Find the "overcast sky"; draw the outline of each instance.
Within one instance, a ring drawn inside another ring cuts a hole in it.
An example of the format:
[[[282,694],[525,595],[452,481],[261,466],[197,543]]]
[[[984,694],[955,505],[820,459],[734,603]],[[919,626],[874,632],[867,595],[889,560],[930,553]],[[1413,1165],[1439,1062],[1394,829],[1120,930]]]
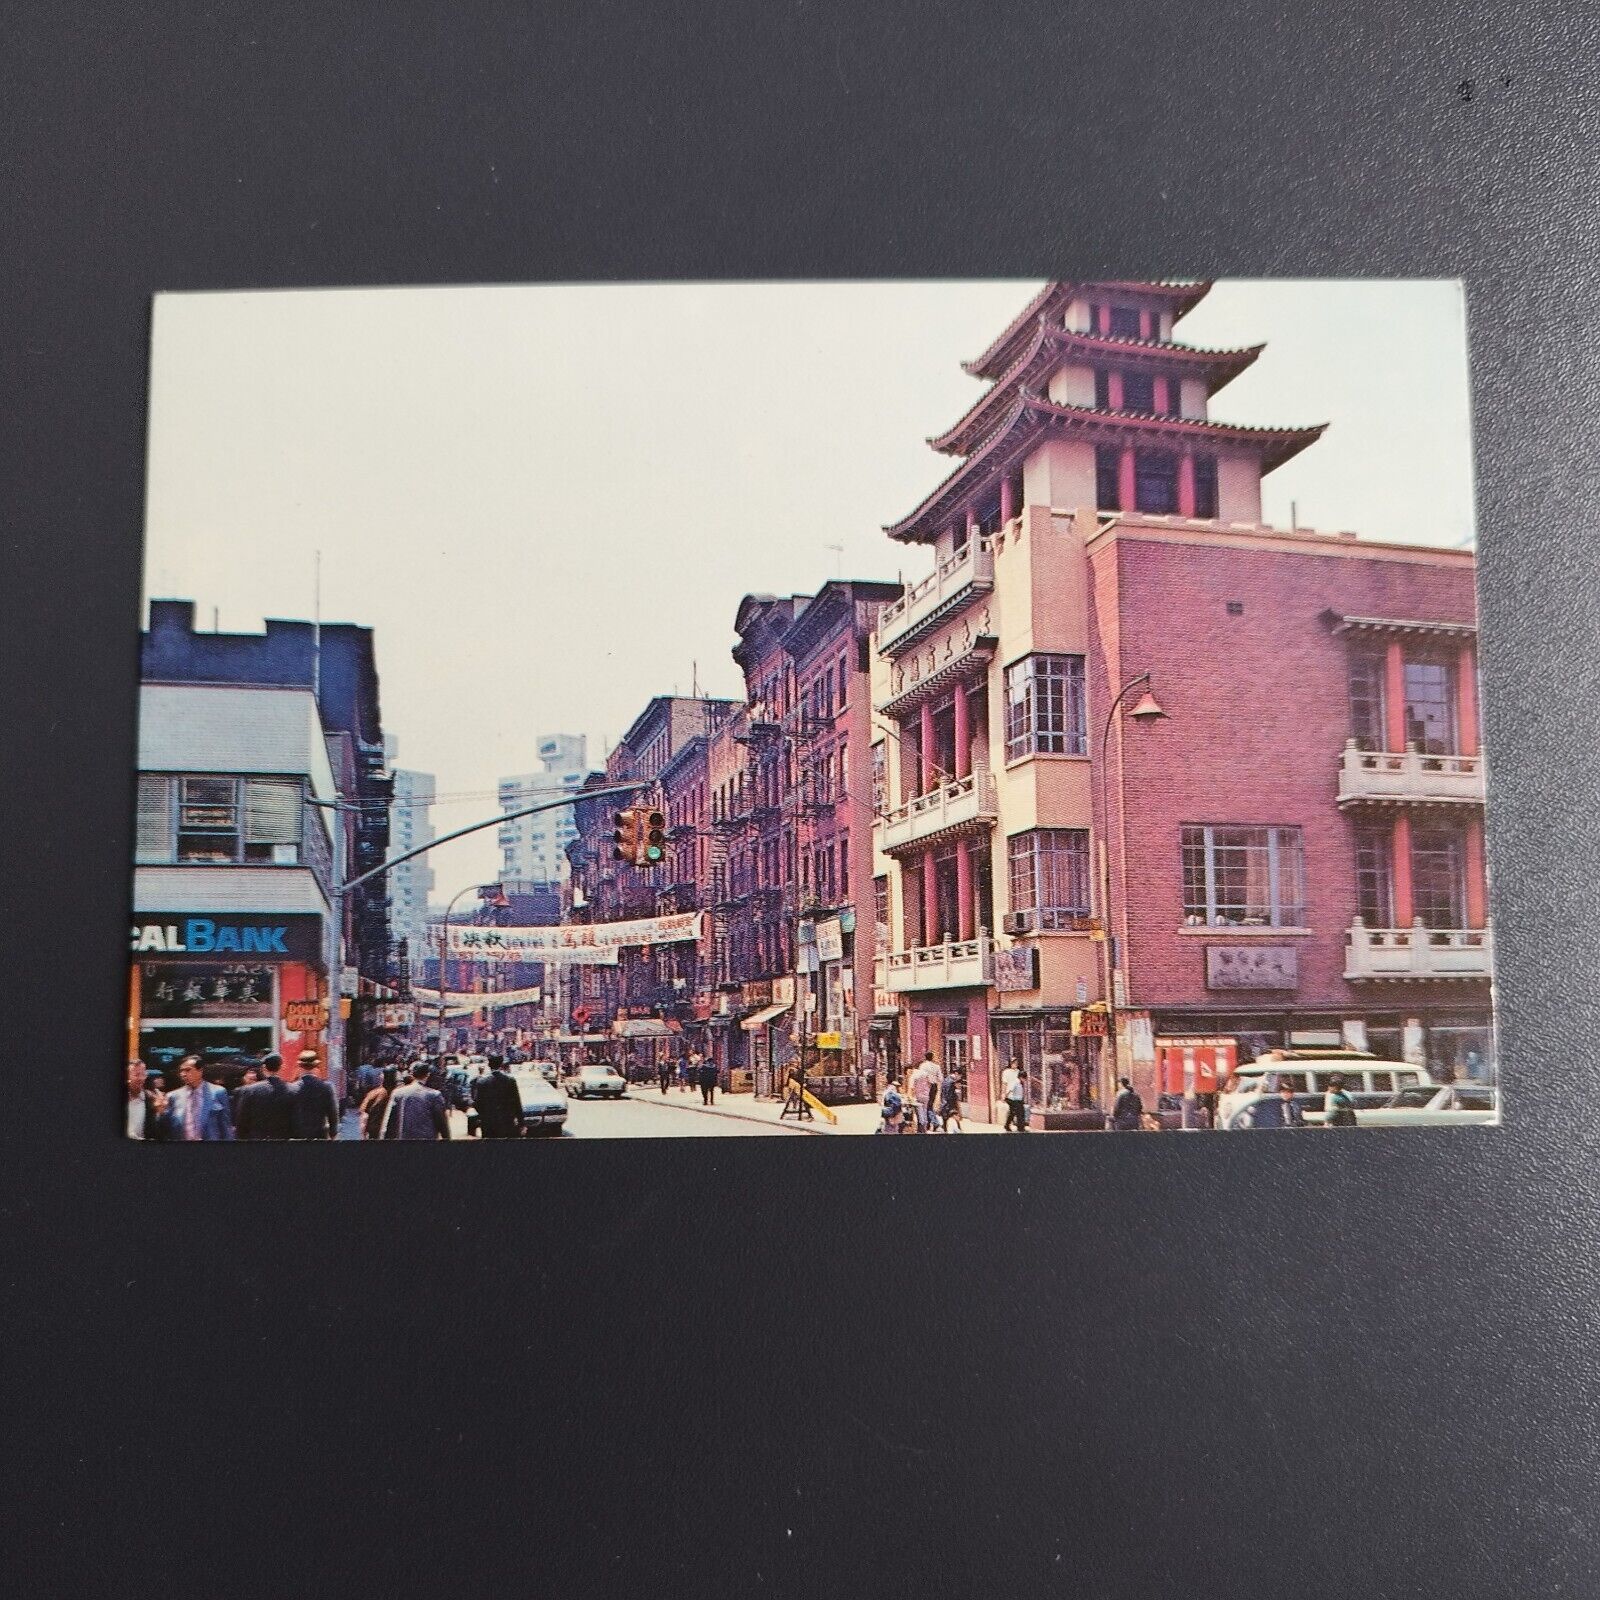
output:
[[[470,796],[435,809],[440,832],[491,813],[497,778],[534,769],[537,734],[587,733],[595,765],[655,692],[741,693],[730,651],[734,610],[746,592],[808,592],[831,577],[919,578],[930,566],[926,551],[889,542],[881,528],[911,510],[954,464],[925,446],[971,404],[983,387],[962,371],[1039,288],[1038,282],[473,288],[166,295],[155,304],[145,597],[194,599],[200,627],[255,631],[266,617],[310,618],[320,549],[322,618],[374,627],[385,727],[400,739],[399,764],[435,773],[441,794]],[[1214,417],[1253,424],[1332,423],[1323,440],[1264,480],[1266,520],[1324,529],[1451,546],[1474,537],[1463,304],[1455,283],[1221,282],[1178,329],[1187,343],[1269,345],[1254,367],[1215,398]],[[436,853],[437,897],[499,874],[493,829]]]

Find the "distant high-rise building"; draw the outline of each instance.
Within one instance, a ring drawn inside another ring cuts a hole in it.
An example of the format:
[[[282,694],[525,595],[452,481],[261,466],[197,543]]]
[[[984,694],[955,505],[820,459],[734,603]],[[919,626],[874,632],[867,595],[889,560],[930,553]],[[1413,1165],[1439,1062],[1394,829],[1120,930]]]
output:
[[[436,795],[435,775],[393,766],[399,742],[392,737],[386,740],[386,755],[390,763],[395,791],[390,816],[390,856],[399,856],[428,843],[436,836],[430,811]],[[408,939],[413,961],[421,956],[427,935],[428,897],[436,878],[426,854],[393,869],[386,877],[389,892],[390,924],[394,940]]]
[[[504,879],[550,884],[561,882],[568,876],[567,845],[577,836],[571,807],[563,807],[502,823],[497,836],[502,852],[502,875]],[[580,788],[587,769],[585,736],[557,734],[539,737],[536,749],[543,771],[501,778],[498,788],[502,811],[510,813]]]

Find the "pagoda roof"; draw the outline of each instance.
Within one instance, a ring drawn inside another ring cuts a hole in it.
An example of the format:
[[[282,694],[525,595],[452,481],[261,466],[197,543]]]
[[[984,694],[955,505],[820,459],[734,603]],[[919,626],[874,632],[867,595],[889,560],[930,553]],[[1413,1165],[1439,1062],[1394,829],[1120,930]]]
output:
[[[1085,290],[1102,289],[1143,295],[1170,305],[1175,319],[1184,315],[1210,291],[1211,281],[1150,281],[1089,280],[1083,281],[1053,281],[1045,285],[979,357],[962,363],[963,369],[975,377],[996,379],[1011,366],[1019,349],[1027,343],[1033,326],[1041,317],[1060,316],[1074,295]]]
[[[900,542],[931,542],[973,492],[1001,472],[1008,471],[1046,435],[1087,437],[1096,442],[1138,443],[1152,441],[1176,443],[1184,439],[1215,444],[1233,444],[1259,450],[1263,474],[1278,467],[1319,438],[1328,425],[1282,428],[1234,424],[1194,418],[1175,418],[1058,403],[1023,386],[1000,423],[970,457],[955,468],[914,511],[884,531]]]
[[[1047,375],[1058,362],[1075,354],[1088,358],[1107,357],[1164,370],[1183,370],[1206,381],[1208,395],[1214,394],[1251,365],[1265,348],[1264,344],[1232,349],[1211,349],[1167,342],[1068,330],[1041,313],[1031,342],[1024,346],[1011,365],[950,430],[927,441],[936,451],[968,455],[1003,415],[1008,397],[1015,398],[1015,390]]]

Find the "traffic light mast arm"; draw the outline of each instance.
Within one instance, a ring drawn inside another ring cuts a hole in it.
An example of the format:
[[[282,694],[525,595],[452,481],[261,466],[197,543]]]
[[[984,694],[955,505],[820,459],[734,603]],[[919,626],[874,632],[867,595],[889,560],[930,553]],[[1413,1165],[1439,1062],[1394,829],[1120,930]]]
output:
[[[580,802],[633,793],[643,785],[639,783],[630,783],[592,790],[579,790],[511,812],[503,812],[437,837],[420,846],[391,858],[338,886],[338,893],[343,894],[442,844],[505,822]],[[312,804],[331,805],[337,804],[313,800]]]

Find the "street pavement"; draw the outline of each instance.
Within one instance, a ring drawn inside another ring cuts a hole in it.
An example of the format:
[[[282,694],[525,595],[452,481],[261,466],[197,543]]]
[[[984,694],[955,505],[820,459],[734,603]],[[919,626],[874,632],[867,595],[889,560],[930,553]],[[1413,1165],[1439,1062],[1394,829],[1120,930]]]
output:
[[[713,1106],[703,1106],[698,1089],[687,1094],[675,1087],[663,1095],[656,1088],[638,1084],[620,1100],[569,1100],[564,1138],[630,1138],[776,1136],[851,1134],[875,1134],[881,1120],[877,1104],[835,1106],[836,1125],[817,1112],[812,1121],[796,1123],[793,1118],[781,1118],[781,1102],[757,1099],[750,1094],[726,1095],[719,1092]],[[340,1131],[340,1139],[359,1139],[359,1117],[346,1111]],[[467,1139],[467,1114],[457,1111],[450,1113],[453,1139]],[[965,1132],[990,1133],[1000,1131],[990,1124],[967,1122]]]

